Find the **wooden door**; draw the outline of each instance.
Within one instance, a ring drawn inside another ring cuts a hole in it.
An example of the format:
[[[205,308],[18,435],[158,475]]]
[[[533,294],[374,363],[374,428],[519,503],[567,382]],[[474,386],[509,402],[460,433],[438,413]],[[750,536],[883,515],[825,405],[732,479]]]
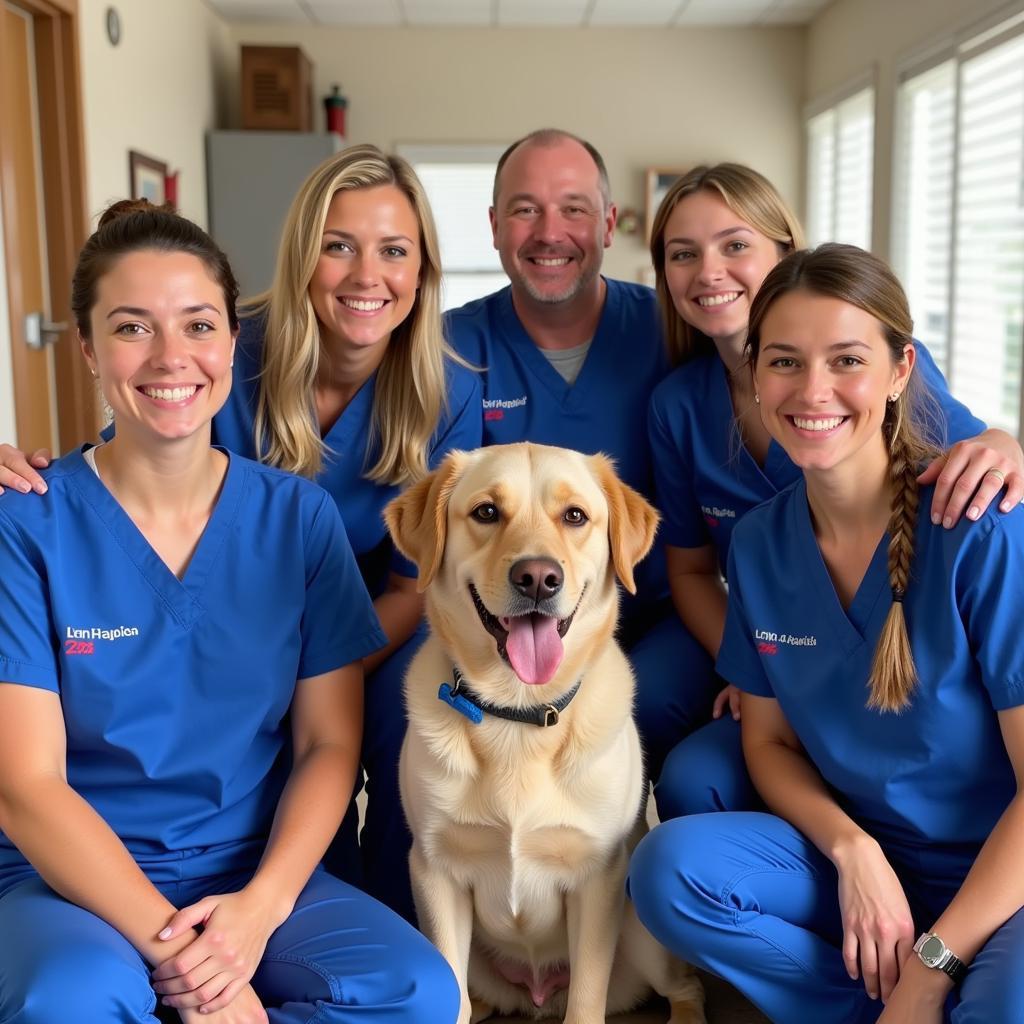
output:
[[[0,438],[15,441],[23,448],[51,447],[59,453],[94,435],[96,423],[95,397],[79,353],[68,304],[70,279],[77,251],[84,240],[86,227],[76,31],[77,4],[71,0],[4,0],[0,27],[0,195],[2,199],[11,369],[14,386],[16,438]],[[25,318],[39,313],[44,321],[68,325],[41,348],[30,347]]]

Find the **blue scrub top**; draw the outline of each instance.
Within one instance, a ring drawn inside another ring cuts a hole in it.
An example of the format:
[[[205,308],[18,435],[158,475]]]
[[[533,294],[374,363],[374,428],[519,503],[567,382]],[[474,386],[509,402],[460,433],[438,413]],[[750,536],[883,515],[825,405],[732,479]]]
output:
[[[686,549],[714,544],[723,573],[727,566],[730,540],[738,519],[794,482],[801,473],[774,439],[770,444],[763,468],[759,466],[742,442],[736,422],[724,364],[716,352],[694,357],[678,368],[657,387],[651,399],[648,425],[659,505],[664,516],[662,535],[666,544]],[[916,371],[940,408],[941,422],[929,425],[934,441],[939,448],[981,433],[986,425],[949,394],[948,386],[926,347],[916,342]]]
[[[486,445],[528,441],[576,449],[587,454],[603,452],[615,458],[620,478],[645,495],[653,496],[649,447],[645,431],[645,417],[652,390],[669,370],[654,291],[644,286],[606,278],[606,297],[598,327],[576,382],[568,385],[529,336],[513,308],[511,286],[445,314],[449,343],[468,361],[483,368],[483,440]]]
[[[887,567],[888,535],[883,536],[849,609],[842,608],[814,535],[803,477],[795,484],[745,516],[735,529],[729,563],[730,597],[723,641],[716,668],[725,679],[752,694],[776,698],[807,754],[850,815],[887,848],[899,850],[905,863],[924,852],[921,871],[961,878],[1017,790],[995,712],[1024,703],[1024,655],[1020,619],[1024,601],[1024,507],[1004,515],[990,509],[975,523],[965,519],[948,531],[919,515],[909,586],[904,607],[919,682],[908,708],[898,715],[866,708],[872,658],[892,600]],[[920,507],[927,510],[934,488],[921,488]]]
[[[360,659],[386,643],[332,500],[313,483],[232,455],[218,500],[182,580],[171,572],[77,450],[45,470],[48,495],[0,496],[0,681],[51,690],[60,696],[67,732],[67,781],[104,818],[138,860],[177,858],[194,849],[266,838],[290,764],[288,713],[297,683]],[[0,872],[26,867],[20,852],[0,832]]]
[[[417,568],[394,550],[381,515],[386,504],[400,493],[401,487],[373,482],[363,475],[374,465],[378,454],[366,451],[371,432],[376,373],[365,382],[323,439],[329,450],[316,481],[330,493],[339,507],[355,555],[371,595],[378,596],[385,587],[389,570],[414,578]],[[243,318],[235,353],[233,387],[228,400],[213,421],[213,440],[248,458],[257,458],[253,424],[258,402],[258,382],[266,322],[262,317]],[[449,451],[456,449],[471,450],[482,444],[480,413],[481,383],[477,373],[449,360],[446,364],[448,406],[429,444],[428,465],[434,469]]]
[[[486,445],[526,441],[571,448],[587,454],[603,452],[614,458],[620,478],[653,501],[654,495],[650,448],[645,426],[650,394],[669,369],[655,293],[645,286],[606,278],[606,297],[598,327],[575,384],[568,385],[529,336],[513,308],[511,286],[445,314],[449,343],[468,361],[483,368],[482,439]],[[668,594],[662,554],[654,551],[637,570],[640,595],[654,598]]]

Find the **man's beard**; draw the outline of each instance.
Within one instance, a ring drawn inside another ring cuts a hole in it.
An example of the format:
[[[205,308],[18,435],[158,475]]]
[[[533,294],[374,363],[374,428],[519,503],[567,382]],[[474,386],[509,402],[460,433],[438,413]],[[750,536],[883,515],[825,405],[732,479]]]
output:
[[[561,304],[572,300],[583,291],[595,280],[599,273],[601,267],[597,266],[589,269],[583,269],[561,292],[553,292],[539,289],[528,276],[520,272],[509,275],[513,282],[523,289],[532,300],[542,304]]]

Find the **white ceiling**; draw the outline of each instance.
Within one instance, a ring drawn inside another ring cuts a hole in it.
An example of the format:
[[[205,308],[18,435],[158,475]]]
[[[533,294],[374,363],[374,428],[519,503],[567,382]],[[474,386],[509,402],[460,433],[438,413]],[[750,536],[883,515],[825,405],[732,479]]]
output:
[[[662,27],[800,25],[808,22],[831,0],[206,0],[230,22],[267,21],[332,26],[369,26],[616,27]]]

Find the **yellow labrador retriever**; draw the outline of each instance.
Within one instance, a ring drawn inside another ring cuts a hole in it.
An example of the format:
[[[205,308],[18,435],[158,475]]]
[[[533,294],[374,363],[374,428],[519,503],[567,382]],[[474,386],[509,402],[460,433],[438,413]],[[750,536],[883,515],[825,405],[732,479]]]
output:
[[[603,1024],[606,1015],[634,1007],[654,989],[670,999],[673,1024],[703,1024],[703,991],[691,968],[673,959],[643,929],[623,894],[629,854],[645,828],[642,804],[646,792],[639,740],[631,715],[634,682],[629,664],[613,638],[618,608],[616,577],[632,592],[634,567],[651,547],[658,515],[642,497],[619,481],[608,459],[528,443],[452,453],[439,469],[389,504],[384,515],[398,549],[417,564],[432,633],[411,664],[405,681],[409,725],[400,763],[402,801],[414,839],[410,867],[421,926],[452,965],[463,993],[459,1024],[500,1012],[563,1018],[570,1024]]]

